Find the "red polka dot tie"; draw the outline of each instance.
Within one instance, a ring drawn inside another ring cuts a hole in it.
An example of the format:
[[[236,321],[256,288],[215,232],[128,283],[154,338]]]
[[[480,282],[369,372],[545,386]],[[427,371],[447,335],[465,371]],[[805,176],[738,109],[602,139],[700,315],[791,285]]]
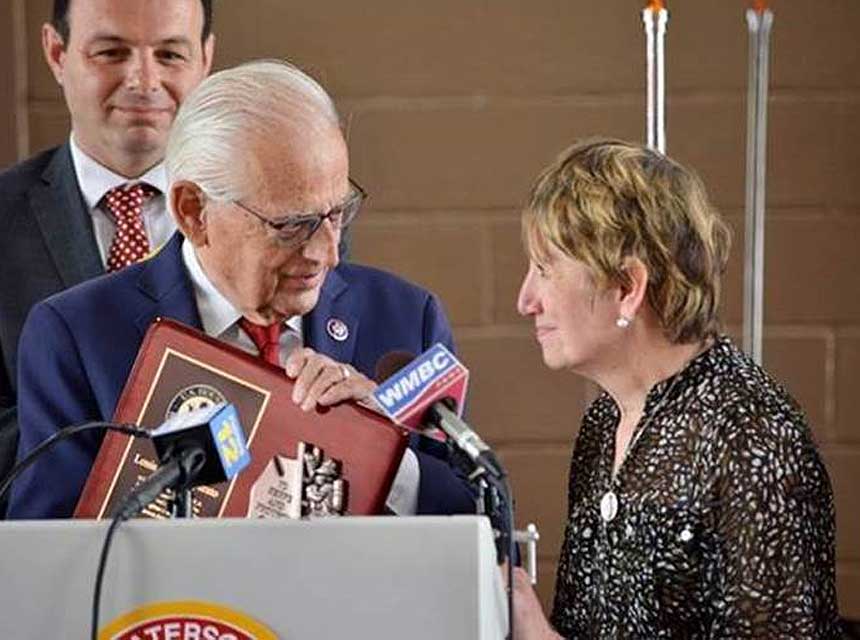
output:
[[[242,317],[239,321],[240,327],[245,331],[258,349],[259,353],[259,357],[272,364],[280,367],[280,339],[282,323],[276,322],[267,326],[254,323]]]
[[[109,250],[107,261],[107,271],[112,272],[139,261],[146,257],[151,250],[143,222],[142,211],[145,202],[159,191],[156,188],[143,183],[121,185],[112,189],[105,194],[103,201],[109,214],[113,217],[116,224],[116,233]]]

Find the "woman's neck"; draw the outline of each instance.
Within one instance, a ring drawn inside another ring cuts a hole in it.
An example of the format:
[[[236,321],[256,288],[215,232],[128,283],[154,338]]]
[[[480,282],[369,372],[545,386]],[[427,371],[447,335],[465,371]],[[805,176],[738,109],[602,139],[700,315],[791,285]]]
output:
[[[636,423],[643,412],[647,396],[653,386],[679,372],[708,345],[709,341],[680,344],[670,342],[660,333],[641,331],[627,338],[617,353],[613,364],[594,376],[594,380],[607,391],[619,406],[623,420],[628,419]]]

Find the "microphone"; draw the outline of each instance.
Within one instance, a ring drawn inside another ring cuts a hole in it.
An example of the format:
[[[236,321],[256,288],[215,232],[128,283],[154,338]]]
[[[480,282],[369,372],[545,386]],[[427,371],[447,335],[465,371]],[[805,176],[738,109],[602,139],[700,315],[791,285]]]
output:
[[[250,462],[250,456],[235,406],[231,404],[220,403],[215,405],[176,415],[150,433],[161,466],[129,494],[120,507],[118,515],[123,520],[131,518],[152,502],[166,489],[182,491],[204,484],[214,484],[231,479]]]
[[[156,500],[161,493],[168,489],[182,491],[201,483],[195,483],[195,479],[206,462],[207,456],[202,448],[197,446],[179,451],[177,455],[161,466],[129,494],[124,500],[115,516],[121,520],[127,520],[133,517],[151,503]]]
[[[433,403],[446,397],[450,397],[454,400],[458,413],[461,414],[468,382],[468,371],[444,345],[438,343],[416,358],[406,352],[397,351],[384,355],[379,361],[376,368],[377,373],[388,373],[382,370],[388,366],[395,369],[395,373],[379,384],[373,395],[385,414],[396,423],[415,429],[420,429],[423,425],[425,413]],[[407,353],[410,357],[408,364],[404,364],[404,358]]]
[[[477,465],[481,466],[489,473],[496,478],[503,478],[506,474],[494,453],[475,431],[452,410],[450,406],[453,402],[448,397],[443,400],[434,402],[428,410],[426,415],[429,423],[443,431],[454,443],[461,450]]]
[[[477,466],[482,467],[495,478],[505,477],[504,470],[489,447],[461,417],[463,404],[468,383],[468,369],[443,345],[438,343],[406,364],[403,359],[407,352],[392,352],[381,357],[376,368],[377,377],[393,371],[374,391],[374,396],[383,411],[395,422],[415,429],[430,426],[440,429]]]
[[[415,359],[415,354],[409,351],[396,350],[384,354],[377,362],[374,372],[374,380],[378,383],[383,383]]]

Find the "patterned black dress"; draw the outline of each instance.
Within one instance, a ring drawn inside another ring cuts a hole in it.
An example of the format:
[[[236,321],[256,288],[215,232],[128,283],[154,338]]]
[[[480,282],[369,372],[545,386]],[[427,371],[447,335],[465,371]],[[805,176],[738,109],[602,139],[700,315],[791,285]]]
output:
[[[639,427],[645,426],[615,477],[611,478],[615,431],[620,415],[617,405],[605,392],[587,409],[573,454],[569,490],[569,515],[558,571],[552,624],[568,638],[785,638],[840,638],[835,586],[834,510],[831,486],[802,412],[789,394],[723,336],[674,377],[660,382],[649,392]],[[607,523],[601,516],[600,502],[610,487],[617,497],[617,515]]]

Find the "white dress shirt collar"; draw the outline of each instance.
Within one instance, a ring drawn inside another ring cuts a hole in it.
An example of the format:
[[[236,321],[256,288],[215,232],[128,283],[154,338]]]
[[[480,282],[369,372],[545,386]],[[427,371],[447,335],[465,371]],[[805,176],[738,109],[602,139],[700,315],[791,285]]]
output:
[[[182,258],[191,279],[195,294],[199,314],[204,331],[209,336],[220,337],[228,331],[232,329],[241,318],[241,314],[217,289],[205,273],[197,257],[192,244],[184,238],[182,244]],[[292,316],[286,322],[287,326],[301,336],[301,316]]]
[[[95,209],[108,191],[116,187],[129,182],[144,182],[158,189],[164,194],[167,190],[167,179],[166,170],[163,162],[156,165],[137,178],[130,179],[115,173],[86,154],[76,143],[73,134],[70,138],[71,153],[78,184],[87,206],[90,210]]]

